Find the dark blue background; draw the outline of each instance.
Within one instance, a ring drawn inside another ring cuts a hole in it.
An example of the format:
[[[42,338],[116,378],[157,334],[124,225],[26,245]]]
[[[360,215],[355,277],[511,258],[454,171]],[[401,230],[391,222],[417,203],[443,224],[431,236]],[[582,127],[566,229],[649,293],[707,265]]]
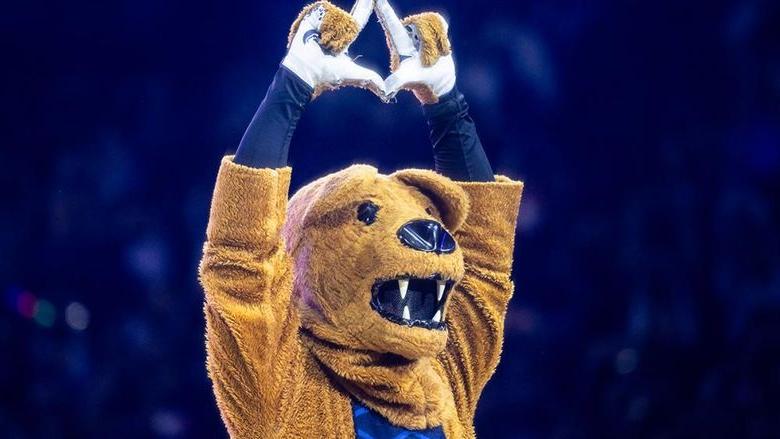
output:
[[[619,0],[396,1],[403,14],[436,8],[449,16],[461,88],[468,98],[490,159],[498,171],[526,181],[515,264],[516,294],[509,311],[503,359],[478,408],[477,428],[482,438],[679,437],[777,437],[780,427],[780,5],[774,0]],[[235,148],[284,53],[286,31],[303,2],[141,0],[44,2],[5,2],[0,14],[2,189],[0,248],[0,432],[5,437],[223,437],[224,433],[205,373],[202,298],[195,274],[204,235],[209,200],[220,157]],[[431,167],[425,122],[414,98],[405,93],[395,105],[384,105],[364,90],[344,90],[322,96],[309,107],[292,142],[293,187],[353,162],[370,162],[386,172],[409,166]],[[351,52],[385,74],[388,56],[379,24],[373,18]]]

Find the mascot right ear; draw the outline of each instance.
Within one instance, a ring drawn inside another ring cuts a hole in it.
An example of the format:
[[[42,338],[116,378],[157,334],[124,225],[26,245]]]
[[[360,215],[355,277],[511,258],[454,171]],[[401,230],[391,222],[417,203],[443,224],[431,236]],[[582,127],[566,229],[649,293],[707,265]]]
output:
[[[409,186],[417,188],[426,196],[431,199],[441,213],[445,227],[452,233],[458,230],[466,219],[469,209],[469,198],[465,191],[451,180],[433,171],[416,169],[406,169],[394,173],[389,176]]]

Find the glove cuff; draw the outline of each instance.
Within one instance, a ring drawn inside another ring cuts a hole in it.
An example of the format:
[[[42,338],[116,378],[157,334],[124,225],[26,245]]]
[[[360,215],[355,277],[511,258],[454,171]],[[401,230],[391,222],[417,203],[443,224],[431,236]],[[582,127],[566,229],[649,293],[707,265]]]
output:
[[[468,113],[469,107],[464,95],[458,89],[455,85],[452,90],[438,98],[437,102],[430,104],[425,104],[421,106],[424,115],[430,123],[437,123],[453,119],[459,117]]]
[[[310,63],[293,53],[288,53],[281,63],[281,66],[290,71],[304,82],[313,90],[318,86],[318,74],[315,69]]]

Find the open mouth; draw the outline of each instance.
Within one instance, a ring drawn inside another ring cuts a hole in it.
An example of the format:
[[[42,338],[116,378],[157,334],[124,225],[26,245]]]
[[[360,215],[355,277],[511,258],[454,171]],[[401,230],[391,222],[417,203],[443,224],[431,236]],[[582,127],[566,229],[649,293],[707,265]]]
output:
[[[444,324],[444,307],[455,281],[442,278],[439,274],[428,278],[403,277],[375,282],[373,287],[371,305],[381,316],[395,323],[411,326],[442,330],[446,328]]]

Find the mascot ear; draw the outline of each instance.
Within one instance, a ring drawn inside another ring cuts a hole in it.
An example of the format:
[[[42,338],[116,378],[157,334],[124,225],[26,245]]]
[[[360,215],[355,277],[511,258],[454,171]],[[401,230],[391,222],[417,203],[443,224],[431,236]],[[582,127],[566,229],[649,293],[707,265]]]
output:
[[[406,169],[394,173],[389,176],[409,186],[417,188],[426,196],[431,199],[441,213],[445,227],[453,233],[459,229],[467,217],[469,209],[469,198],[465,191],[451,180],[433,171],[416,169]]]

